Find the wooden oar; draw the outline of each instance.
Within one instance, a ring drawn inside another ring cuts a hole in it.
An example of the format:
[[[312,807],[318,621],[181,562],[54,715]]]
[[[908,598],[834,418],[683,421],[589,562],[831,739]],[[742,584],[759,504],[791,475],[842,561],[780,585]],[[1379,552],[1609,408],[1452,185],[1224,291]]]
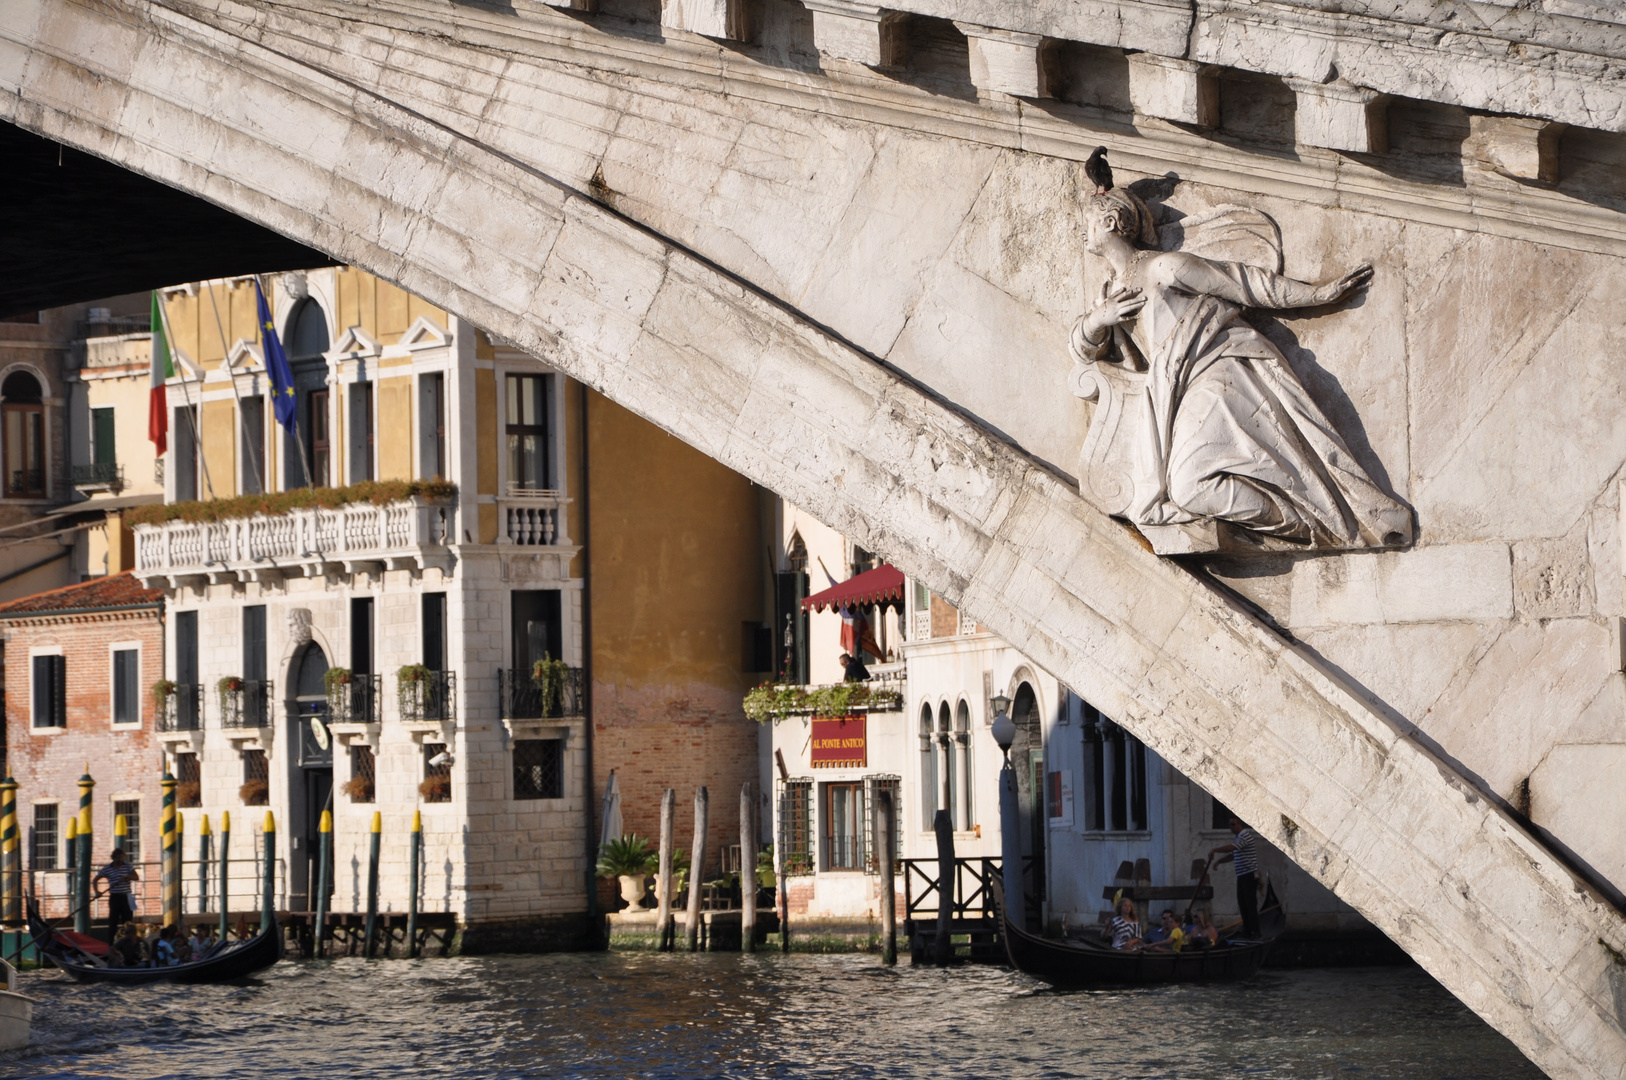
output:
[[[1214,858],[1213,854],[1211,853],[1195,888],[1190,902],[1181,921],[1181,926],[1188,925],[1193,910],[1199,894],[1204,884],[1208,880]]]

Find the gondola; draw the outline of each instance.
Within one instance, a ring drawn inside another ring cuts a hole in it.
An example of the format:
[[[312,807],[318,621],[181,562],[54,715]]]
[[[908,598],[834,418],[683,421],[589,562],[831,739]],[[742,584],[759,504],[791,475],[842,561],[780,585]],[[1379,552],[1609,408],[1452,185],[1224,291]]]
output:
[[[260,932],[248,940],[218,944],[203,958],[167,967],[110,967],[105,960],[109,947],[105,942],[70,931],[54,928],[41,917],[36,902],[30,897],[27,910],[29,926],[36,949],[78,982],[138,985],[160,982],[189,984],[222,983],[250,976],[277,963],[284,956],[281,929],[274,915]]]
[[[1043,938],[1013,925],[1006,915],[1001,883],[995,880],[993,889],[1003,928],[1003,936],[1008,957],[1015,968],[1056,987],[1065,989],[1118,985],[1233,981],[1251,977],[1262,965],[1274,941],[1285,927],[1285,915],[1271,890],[1260,913],[1261,941],[1222,940],[1212,947],[1172,952],[1114,950],[1107,944]]]

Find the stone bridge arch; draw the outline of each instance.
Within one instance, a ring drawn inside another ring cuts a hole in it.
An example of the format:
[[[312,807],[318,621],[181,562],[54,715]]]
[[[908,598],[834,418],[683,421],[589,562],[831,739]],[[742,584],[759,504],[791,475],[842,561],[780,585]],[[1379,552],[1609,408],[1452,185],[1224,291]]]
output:
[[[1423,966],[1555,1077],[1621,1076],[1626,1063],[1626,925],[1612,902],[1371,695],[1204,577],[1152,555],[1132,530],[1084,502],[1043,438],[1014,442],[1015,402],[971,411],[950,403],[953,385],[927,386],[877,358],[897,337],[882,295],[868,315],[842,327],[816,277],[793,281],[784,267],[731,256],[728,236],[689,225],[621,192],[570,108],[614,115],[614,80],[572,82],[572,94],[549,98],[538,80],[574,81],[568,30],[538,47],[539,60],[507,53],[479,11],[462,12],[479,50],[449,44],[447,14],[409,3],[370,20],[322,2],[187,4],[18,0],[0,12],[0,118],[217,205],[272,232],[393,281],[527,350],[896,561],[1068,684],[1249,820],[1296,861],[1407,949]],[[630,43],[605,66],[654,80],[657,65]],[[414,58],[410,75],[389,61],[394,52]]]

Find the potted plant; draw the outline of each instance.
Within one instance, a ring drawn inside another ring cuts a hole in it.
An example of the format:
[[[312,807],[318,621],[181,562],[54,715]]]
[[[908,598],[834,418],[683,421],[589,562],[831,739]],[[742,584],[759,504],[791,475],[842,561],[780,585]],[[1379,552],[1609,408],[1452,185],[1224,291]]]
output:
[[[199,781],[184,781],[177,784],[176,791],[176,805],[183,808],[195,808],[201,806],[201,785]]]
[[[451,778],[447,775],[434,775],[425,778],[418,786],[419,793],[425,802],[449,802],[451,798]]]
[[[349,668],[331,667],[324,674],[324,688],[332,718],[339,722],[346,722],[349,718],[349,703],[347,689],[353,682],[353,674]]]
[[[597,867],[599,877],[614,877],[619,879],[622,897],[629,907],[640,907],[645,888],[645,879],[658,858],[658,854],[652,851],[647,840],[634,834],[630,834],[608,841],[601,850]]]
[[[267,780],[256,778],[244,782],[239,789],[240,799],[245,806],[259,806],[268,804],[269,785]]]
[[[372,803],[375,798],[373,780],[364,776],[356,776],[345,782],[341,787],[340,791],[350,797],[353,802],[364,803]]]
[[[163,709],[168,701],[176,693],[176,683],[170,680],[165,679],[154,682],[151,693],[154,703],[159,709]]]
[[[239,676],[226,676],[217,681],[217,693],[223,714],[228,711],[231,696],[243,690],[243,679]]]
[[[562,695],[569,670],[567,665],[561,660],[555,660],[549,654],[533,662],[532,680],[541,692],[543,716],[555,716],[562,703]]]

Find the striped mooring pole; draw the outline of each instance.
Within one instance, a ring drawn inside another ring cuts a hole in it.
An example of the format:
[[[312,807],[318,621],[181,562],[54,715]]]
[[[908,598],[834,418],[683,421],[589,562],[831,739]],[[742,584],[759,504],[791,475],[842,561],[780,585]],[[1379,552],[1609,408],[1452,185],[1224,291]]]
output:
[[[420,867],[422,856],[422,831],[421,812],[415,809],[412,821],[410,840],[409,896],[408,903],[407,940],[409,958],[417,956],[417,921],[419,909],[420,875]]]
[[[80,906],[75,919],[75,928],[77,932],[89,934],[92,922],[91,891],[93,849],[92,838],[92,811],[95,782],[89,772],[87,761],[84,774],[78,780],[79,793],[77,875],[79,886]]]
[[[83,903],[80,891],[80,878],[78,872],[78,827],[79,817],[77,812],[68,818],[65,835],[66,849],[74,860],[67,877],[70,910],[73,914],[76,930],[78,930],[83,913]]]
[[[177,898],[177,913],[185,914],[183,870],[184,862],[184,815],[177,810],[176,815],[176,838],[174,860],[174,864]],[[183,920],[180,925],[183,932],[185,928]]]
[[[379,869],[381,837],[381,812],[375,811],[372,819],[367,886],[367,902],[364,933],[364,957],[371,959],[374,952],[374,940],[378,903]]]
[[[162,926],[177,925],[180,916],[177,836],[176,827],[176,779],[166,770],[161,780],[162,797],[161,802],[161,898]]]
[[[202,814],[199,833],[198,884],[198,910],[200,914],[207,912],[209,904],[209,872],[211,853],[210,849],[212,840],[210,822],[207,814]]]
[[[318,958],[324,956],[331,873],[332,851],[332,812],[323,809],[319,825],[318,878],[314,908],[314,923],[312,954]]]
[[[230,820],[229,811],[222,811],[219,853],[219,920],[218,933],[220,941],[224,943],[227,939],[229,930],[228,913],[228,884]]]
[[[264,844],[261,925],[262,931],[270,927],[275,918],[275,842],[276,828],[272,811],[266,810],[263,829],[263,840]]]
[[[16,810],[17,781],[9,773],[0,784],[0,920],[9,925],[16,925],[22,922],[21,889],[20,841]]]

